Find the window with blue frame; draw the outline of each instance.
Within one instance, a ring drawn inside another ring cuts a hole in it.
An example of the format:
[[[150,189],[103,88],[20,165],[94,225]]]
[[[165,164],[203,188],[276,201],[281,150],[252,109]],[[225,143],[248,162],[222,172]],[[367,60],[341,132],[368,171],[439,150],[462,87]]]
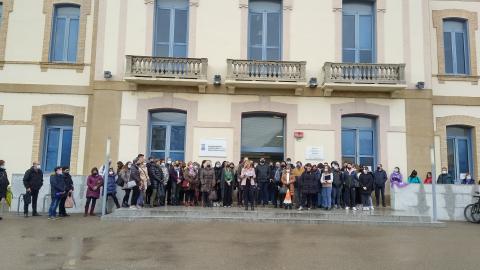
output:
[[[253,60],[281,60],[282,18],[282,2],[279,0],[250,0],[249,4],[248,43],[248,59]]]
[[[185,155],[186,121],[186,113],[173,111],[162,111],[160,112],[152,112],[150,115],[150,137],[149,150],[150,156],[162,159],[170,158],[173,160],[179,160],[184,161]]]
[[[349,162],[353,164],[357,164],[367,166],[374,168],[377,161],[376,126],[376,120],[375,118],[360,116],[344,116],[342,119],[342,132],[341,136],[342,154],[342,158],[343,162]]]
[[[447,126],[447,152],[448,168],[449,172],[458,184],[467,172],[473,174],[472,144],[471,137],[472,129],[468,127],[460,126]]]
[[[72,144],[73,124],[73,116],[54,115],[52,116],[47,116],[44,121],[44,127],[45,125],[44,133],[43,162],[43,167],[46,172],[52,172],[56,166],[70,166],[70,160]]]
[[[75,63],[77,60],[77,53],[79,30],[80,6],[76,5],[70,5],[60,4],[54,6],[54,13],[52,25],[51,47],[50,58],[50,62],[60,62]]]
[[[187,44],[188,38],[188,0],[156,0],[154,34],[154,56],[171,57],[187,57],[187,52],[188,48]]]
[[[469,52],[467,24],[466,20],[451,18],[453,19],[445,19],[443,22],[444,47],[445,61],[445,74],[469,74]]]
[[[376,61],[375,50],[375,21],[374,10],[375,2],[367,0],[361,1],[351,1],[343,0],[343,19],[342,23],[343,27],[342,34],[343,62],[348,63],[373,63]]]

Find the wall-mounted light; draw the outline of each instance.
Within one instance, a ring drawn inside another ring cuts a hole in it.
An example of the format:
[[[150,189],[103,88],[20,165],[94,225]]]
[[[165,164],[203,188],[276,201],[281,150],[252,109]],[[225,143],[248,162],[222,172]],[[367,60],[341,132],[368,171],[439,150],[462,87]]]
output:
[[[213,84],[216,86],[220,86],[222,82],[221,81],[221,75],[214,75]]]
[[[104,78],[107,79],[111,79],[113,76],[111,72],[112,71],[104,71]]]
[[[318,82],[316,77],[311,77],[308,84],[309,88],[314,88],[318,87]]]
[[[416,87],[417,89],[421,90],[425,88],[425,82],[417,82]]]

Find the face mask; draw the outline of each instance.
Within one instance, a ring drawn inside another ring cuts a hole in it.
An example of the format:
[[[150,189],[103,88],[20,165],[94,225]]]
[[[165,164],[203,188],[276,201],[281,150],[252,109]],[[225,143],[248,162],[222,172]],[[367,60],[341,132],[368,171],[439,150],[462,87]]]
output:
[[[442,170],[442,174],[447,174],[447,171],[446,170]]]
[[[367,170],[363,170],[363,173],[366,174],[367,174],[368,171]]]
[[[394,169],[394,172],[398,173],[400,171],[398,169]]]
[[[62,174],[62,171],[57,171],[57,174],[60,175]]]
[[[212,166],[209,164],[207,164],[207,168],[210,168]]]
[[[216,164],[215,167],[219,168],[220,166],[220,164]]]
[[[167,164],[171,164],[172,163],[171,160],[167,160]]]
[[[230,166],[231,169],[234,169],[234,166]]]
[[[260,161],[260,164],[264,164],[266,162],[264,161]]]
[[[128,164],[127,167],[128,168],[130,169],[131,168],[131,164]]]
[[[109,172],[109,175],[113,175],[114,173],[113,172]]]
[[[37,168],[35,169],[41,169],[41,166],[39,165],[34,166]]]
[[[194,169],[198,169],[198,166],[194,166]]]
[[[381,171],[379,170],[383,169],[381,167],[377,167],[377,170]]]
[[[161,166],[165,166],[165,163],[161,163]]]
[[[98,175],[98,172],[93,172],[93,175]]]

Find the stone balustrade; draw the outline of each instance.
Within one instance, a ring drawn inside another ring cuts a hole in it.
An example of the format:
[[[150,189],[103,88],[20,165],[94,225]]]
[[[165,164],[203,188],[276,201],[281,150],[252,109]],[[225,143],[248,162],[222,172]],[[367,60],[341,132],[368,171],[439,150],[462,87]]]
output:
[[[305,82],[306,62],[302,61],[269,61],[247,60],[239,60],[227,59],[227,80],[244,81],[255,81],[278,82]]]
[[[324,78],[324,83],[339,83],[362,84],[397,84],[401,85],[405,84],[405,64],[375,64],[353,63],[338,63],[326,62],[323,68]]]
[[[126,55],[126,72],[125,77],[139,77],[162,78],[185,79],[198,79],[205,80],[207,77],[207,72],[208,60],[205,58],[186,58],[164,57],[140,56]]]

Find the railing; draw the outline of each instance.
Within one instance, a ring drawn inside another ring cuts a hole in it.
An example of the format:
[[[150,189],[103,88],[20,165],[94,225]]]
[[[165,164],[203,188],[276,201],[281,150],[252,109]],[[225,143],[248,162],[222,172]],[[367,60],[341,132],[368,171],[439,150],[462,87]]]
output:
[[[126,77],[140,77],[163,78],[188,79],[207,79],[207,72],[208,60],[205,58],[186,58],[164,57],[136,56],[128,55],[126,57]]]
[[[336,83],[381,84],[405,84],[405,64],[374,64],[352,63],[336,63],[326,62],[323,68],[324,76],[324,83]]]
[[[239,60],[227,59],[227,79],[241,81],[259,81],[282,82],[305,82],[305,74],[306,62],[290,61],[268,61],[246,60]]]

